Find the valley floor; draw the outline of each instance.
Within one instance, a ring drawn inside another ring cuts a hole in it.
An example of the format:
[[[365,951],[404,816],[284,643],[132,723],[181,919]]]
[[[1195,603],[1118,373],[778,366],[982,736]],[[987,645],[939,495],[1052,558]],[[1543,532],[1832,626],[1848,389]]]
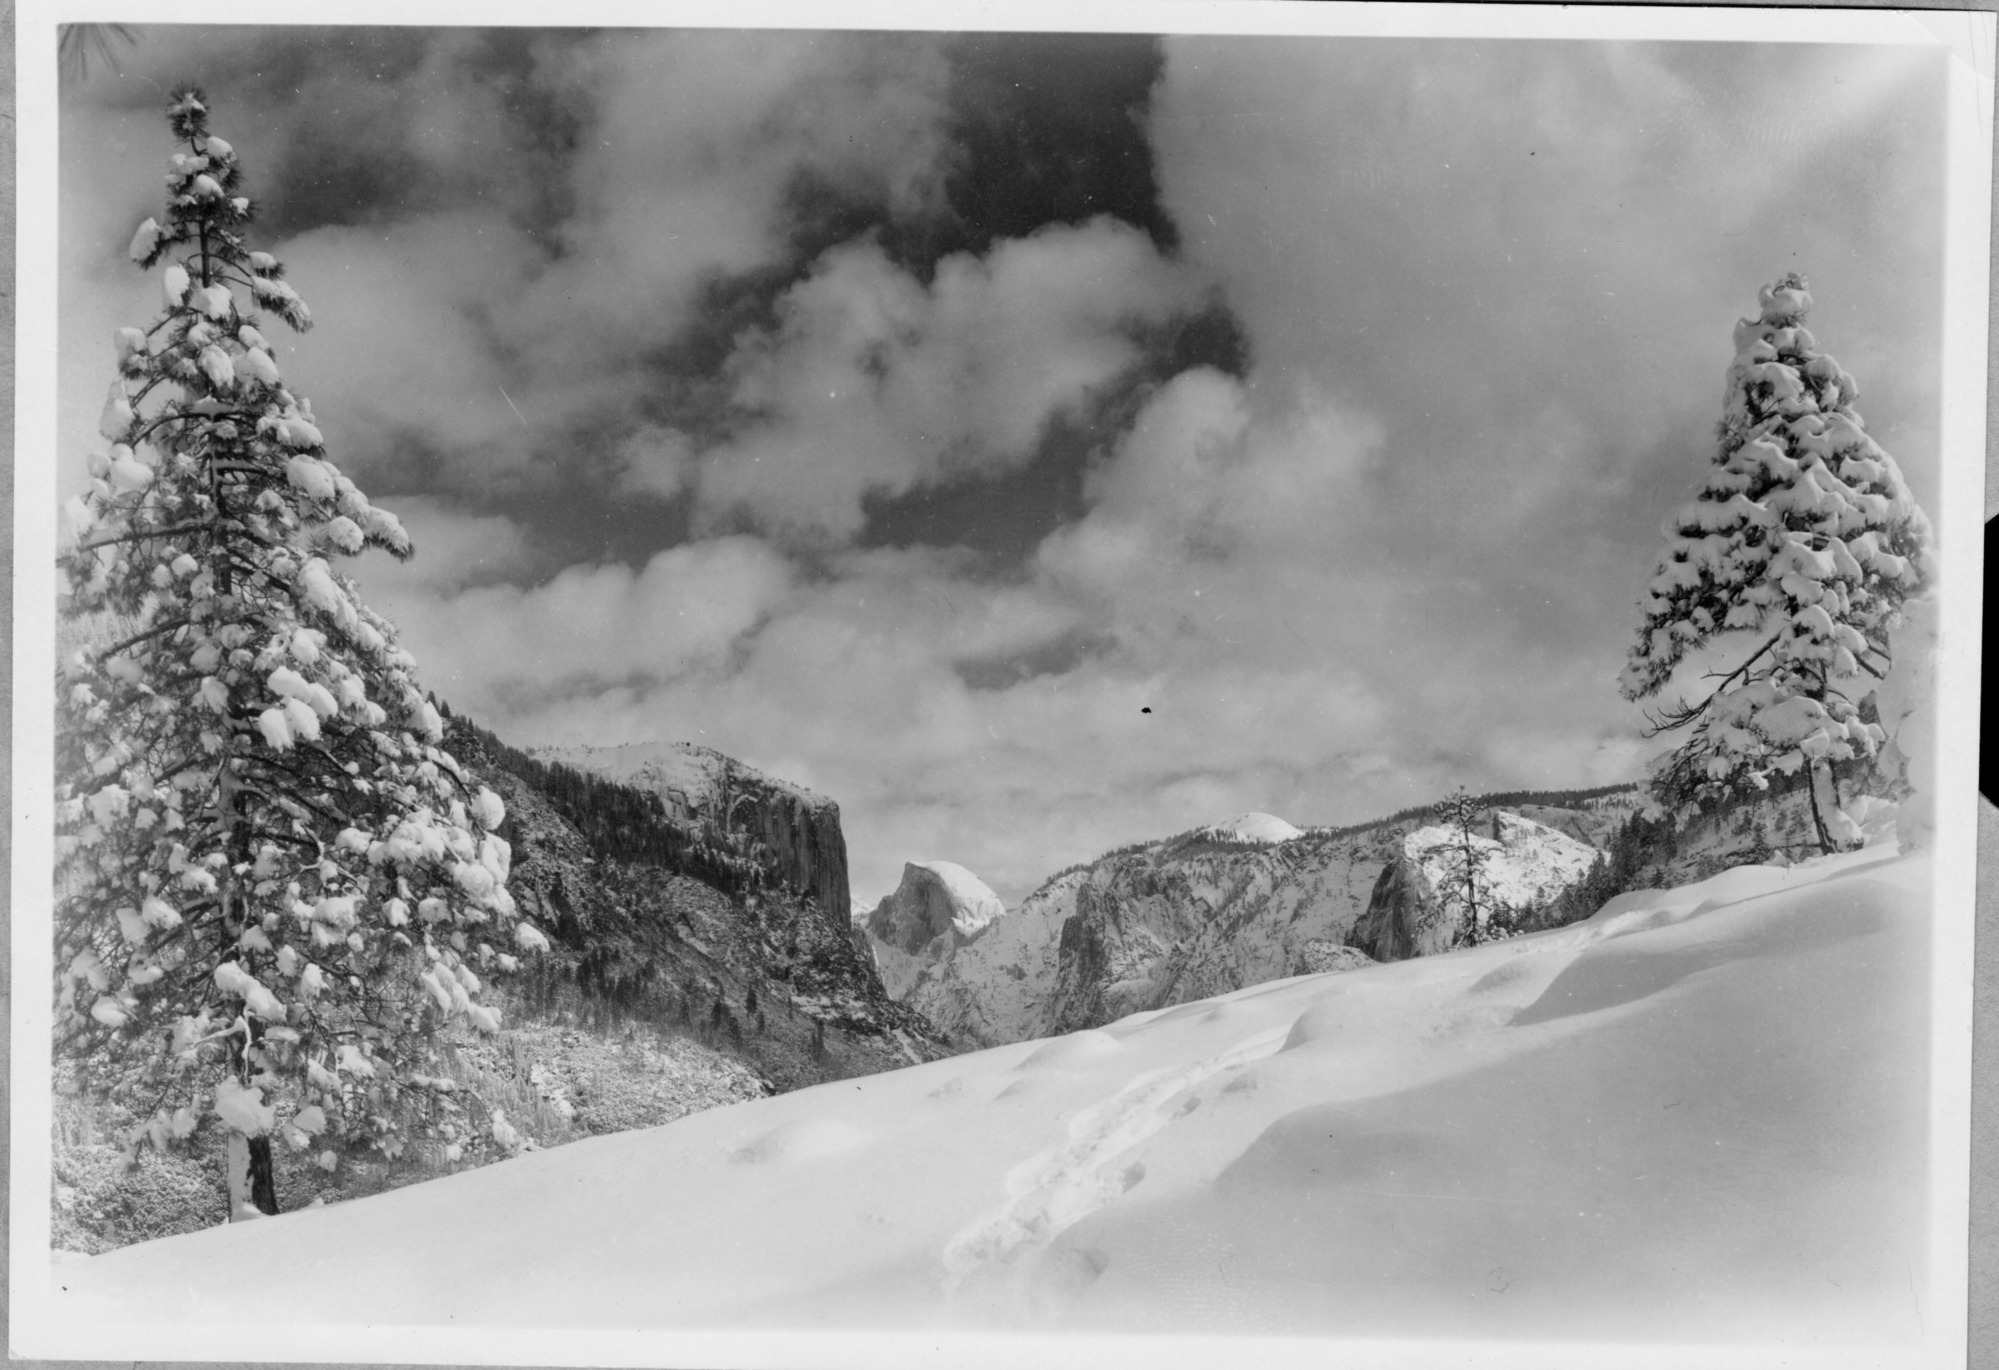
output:
[[[702,1112],[658,1128],[583,1141],[378,1197],[59,1262],[53,1315],[104,1357],[197,1328],[272,1359],[289,1329],[316,1329],[313,1356],[465,1354],[436,1329],[1041,1330],[1838,1345],[1910,1342],[1939,1316],[1926,1302],[1930,906],[1926,862],[1878,848],[1791,868],[1744,867],[1678,890],[1627,893],[1581,925],[1422,960],[1281,981],[1079,1032]]]

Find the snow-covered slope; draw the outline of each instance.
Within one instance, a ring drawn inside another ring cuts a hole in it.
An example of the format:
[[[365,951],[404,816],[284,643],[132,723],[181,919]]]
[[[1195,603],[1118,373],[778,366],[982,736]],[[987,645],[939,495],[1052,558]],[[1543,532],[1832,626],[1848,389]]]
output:
[[[1074,1033],[704,1112],[652,1130],[594,1139],[380,1197],[161,1241],[58,1266],[54,1313],[85,1356],[144,1356],[166,1324],[207,1324],[220,1343],[280,1359],[297,1337],[317,1357],[467,1357],[457,1328],[514,1327],[511,1355],[639,1355],[609,1330],[731,1328],[730,1363],[884,1363],[794,1333],[905,1328],[909,1359],[964,1326],[1416,1338],[1545,1337],[1576,1343],[1667,1339],[1716,1364],[1719,1343],[1780,1342],[1794,1358],[1826,1344],[1916,1339],[1940,1321],[1925,1265],[1929,910],[1926,863],[1878,847],[1793,868],[1744,867],[1691,887],[1623,895],[1585,924],[1434,957],[1268,984]],[[1103,1354],[1093,1343],[1037,1344],[1038,1361],[1083,1363]],[[659,1342],[652,1354],[716,1364],[719,1342]]]
[[[1502,809],[1494,811],[1491,856],[1485,863],[1485,873],[1496,897],[1518,908],[1547,902],[1583,878],[1597,858],[1597,847]],[[1438,853],[1433,845],[1423,852],[1423,861],[1434,879]]]

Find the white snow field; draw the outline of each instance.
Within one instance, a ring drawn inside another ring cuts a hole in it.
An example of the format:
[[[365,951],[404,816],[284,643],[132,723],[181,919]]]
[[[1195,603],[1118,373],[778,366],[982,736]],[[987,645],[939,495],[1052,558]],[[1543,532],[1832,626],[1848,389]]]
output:
[[[1729,1347],[1823,1348],[1906,1345],[1937,1329],[1926,1271],[1929,865],[1885,845],[1788,869],[1749,866],[1676,891],[1625,894],[1586,924],[1430,958],[1265,984],[1089,1030],[703,1112],[652,1130],[605,1136],[377,1197],[59,1262],[54,1312],[86,1342],[126,1329],[209,1326],[260,1359],[285,1328],[313,1328],[317,1355],[466,1356],[440,1329],[518,1328],[525,1357],[559,1354],[530,1329],[575,1330],[567,1356],[613,1358],[581,1329],[807,1332],[819,1340],[744,1343],[749,1361],[882,1364],[881,1354],[839,1356],[842,1331],[902,1331],[934,1357],[958,1329],[1255,1335],[1282,1351],[1281,1334],[1454,1343],[1453,1365],[1495,1345],[1669,1342],[1688,1365]],[[1094,1339],[1032,1340],[1089,1361]],[[698,1364],[731,1362],[725,1342],[702,1341]]]

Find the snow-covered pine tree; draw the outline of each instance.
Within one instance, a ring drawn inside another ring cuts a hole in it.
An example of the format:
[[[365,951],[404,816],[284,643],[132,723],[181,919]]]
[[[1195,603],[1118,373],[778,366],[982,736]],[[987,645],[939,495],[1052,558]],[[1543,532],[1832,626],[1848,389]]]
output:
[[[1437,805],[1435,812],[1453,832],[1438,890],[1441,906],[1448,913],[1454,913],[1457,920],[1452,945],[1472,945],[1488,939],[1491,929],[1488,925],[1498,907],[1486,867],[1489,853],[1475,834],[1479,806],[1462,787]]]
[[[1652,735],[1686,728],[1690,735],[1655,776],[1655,791],[1673,806],[1767,788],[1769,775],[1809,768],[1811,807],[1820,848],[1830,852],[1852,840],[1852,825],[1839,811],[1830,764],[1875,753],[1885,734],[1862,706],[1891,668],[1890,640],[1908,600],[1925,592],[1934,578],[1930,530],[1895,461],[1870,438],[1853,406],[1857,386],[1803,325],[1812,300],[1803,277],[1793,273],[1760,291],[1760,315],[1738,323],[1715,453],[1700,492],[1668,521],[1666,550],[1642,604],[1643,622],[1619,684],[1625,697],[1634,701],[1664,696],[1686,662],[1711,666],[1701,680],[1672,694],[1650,718]]]
[[[329,560],[373,546],[408,557],[405,531],[328,461],[308,402],[286,387],[252,310],[260,305],[297,330],[311,321],[276,260],[243,242],[253,211],[234,150],[209,132],[203,97],[191,88],[172,96],[167,219],[140,224],[130,254],[145,269],[163,261],[164,310],[150,328],[116,332],[117,372],[100,423],[110,451],[90,456],[90,493],[68,504],[62,557],[67,615],[120,623],[119,639],[61,662],[57,728],[57,1047],[138,1121],[126,1148],[169,1145],[214,1117],[228,1130],[231,1217],[276,1211],[269,1138],[275,1131],[331,1169],[339,1146],[367,1143],[388,1156],[463,1126],[436,1055],[435,1030],[453,1016],[494,1031],[498,1015],[478,1001],[482,973],[514,968],[514,951],[547,945],[510,901],[502,803],[439,748],[441,721],[415,682],[413,660]]]

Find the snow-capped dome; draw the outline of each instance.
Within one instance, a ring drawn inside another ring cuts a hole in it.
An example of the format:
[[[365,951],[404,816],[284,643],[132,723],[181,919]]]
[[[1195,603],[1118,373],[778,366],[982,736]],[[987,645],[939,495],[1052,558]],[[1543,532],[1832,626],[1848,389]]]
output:
[[[1005,906],[996,893],[969,869],[952,862],[935,860],[913,863],[935,874],[948,892],[954,908],[952,924],[961,935],[969,936],[1005,913]]]
[[[1006,912],[1004,904],[988,886],[968,869],[947,861],[907,862],[900,886],[879,904],[866,921],[867,931],[879,940],[914,955],[936,938],[950,932],[961,942],[970,939]]]
[[[1197,830],[1197,835],[1217,840],[1275,845],[1291,840],[1302,835],[1302,830],[1275,815],[1259,812],[1251,812],[1226,821]]]

